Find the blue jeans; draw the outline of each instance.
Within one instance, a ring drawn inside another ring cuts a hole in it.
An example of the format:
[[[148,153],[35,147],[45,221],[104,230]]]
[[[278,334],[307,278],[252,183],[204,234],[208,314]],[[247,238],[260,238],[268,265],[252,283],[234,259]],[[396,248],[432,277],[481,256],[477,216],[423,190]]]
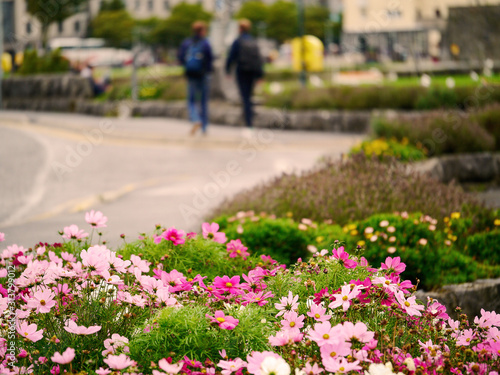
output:
[[[191,122],[201,122],[202,130],[205,134],[208,124],[208,106],[209,84],[209,80],[208,76],[199,77],[188,77],[188,108],[189,118]]]
[[[243,107],[243,111],[245,122],[247,127],[253,127],[253,108],[252,97],[254,88],[257,78],[254,74],[248,73],[237,72],[236,77],[239,90],[242,101]]]

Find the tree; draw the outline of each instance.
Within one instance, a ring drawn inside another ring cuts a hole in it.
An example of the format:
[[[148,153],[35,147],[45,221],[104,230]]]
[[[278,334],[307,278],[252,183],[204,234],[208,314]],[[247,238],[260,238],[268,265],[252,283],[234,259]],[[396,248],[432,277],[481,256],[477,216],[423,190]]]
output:
[[[173,7],[170,17],[163,22],[162,22],[151,32],[151,39],[156,44],[162,44],[168,47],[178,47],[184,39],[191,35],[191,24],[197,20],[202,20],[208,22],[212,19],[212,14],[204,10],[201,4],[190,4],[183,2]]]
[[[41,41],[44,48],[47,44],[47,35],[49,27],[54,23],[62,22],[71,16],[81,11],[84,6],[88,5],[88,0],[76,0],[54,1],[25,0],[28,13],[38,20],[41,26]]]
[[[119,10],[117,11],[100,11],[96,17],[92,21],[91,26],[94,37],[105,39],[110,46],[117,47],[131,47],[133,36],[133,30],[136,22],[126,10]]]
[[[252,33],[255,37],[258,33],[258,25],[266,23],[268,16],[268,6],[261,1],[257,0],[251,0],[244,3],[237,14],[234,16],[238,19],[245,18],[251,21],[254,26],[252,29]]]
[[[117,11],[126,9],[125,5],[123,1],[124,0],[105,0],[101,3],[100,7],[100,11]]]
[[[305,10],[305,33],[308,35],[313,35],[323,40],[324,40],[325,36],[325,27],[330,24],[329,17],[330,13],[328,9],[324,7],[318,6],[308,6]]]
[[[268,7],[267,30],[267,36],[281,43],[293,37],[297,36],[298,15],[295,3],[281,0],[279,0]]]

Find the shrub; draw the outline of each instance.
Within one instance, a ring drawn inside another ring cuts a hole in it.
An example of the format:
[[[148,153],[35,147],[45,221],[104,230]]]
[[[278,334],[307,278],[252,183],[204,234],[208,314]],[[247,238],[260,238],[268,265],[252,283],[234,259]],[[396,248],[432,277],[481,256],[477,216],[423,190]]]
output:
[[[500,230],[493,230],[495,231],[484,233],[478,233],[471,236],[467,237],[466,242],[466,253],[471,256],[482,260],[487,263],[491,264],[500,265]]]
[[[352,155],[361,153],[370,157],[375,156],[381,161],[389,157],[391,157],[403,162],[422,160],[426,158],[426,153],[422,146],[418,147],[408,144],[408,138],[402,138],[401,142],[400,142],[393,138],[388,140],[381,138],[367,141],[363,141],[360,145],[353,147],[349,153]]]
[[[492,135],[490,134],[475,121],[465,114],[434,112],[424,116],[420,116],[417,121],[410,117],[400,116],[392,119],[382,118],[375,119],[372,125],[373,131],[377,137],[391,138],[393,137],[401,141],[402,139],[407,138],[410,144],[416,147],[424,147],[427,151],[429,155],[438,155],[456,153],[481,152],[492,151],[495,146],[495,141]]]
[[[62,56],[60,49],[56,49],[41,56],[39,56],[37,50],[25,51],[23,62],[19,70],[19,74],[26,75],[48,73],[54,73],[69,72],[70,64],[68,60]]]
[[[493,105],[480,110],[473,113],[472,118],[476,121],[487,131],[492,134],[495,139],[495,150],[500,151],[500,105]]]
[[[355,221],[362,220],[376,213],[392,213],[396,211],[423,212],[437,219],[442,219],[451,212],[462,212],[465,217],[473,216],[475,225],[492,216],[491,212],[456,185],[445,185],[427,176],[408,172],[405,166],[393,161],[382,163],[377,160],[356,156],[344,162],[326,161],[312,170],[298,175],[293,174],[289,175],[285,174],[273,180],[238,194],[233,198],[222,203],[210,216],[215,217],[241,211],[270,212],[279,217],[286,217],[289,212],[294,219],[307,218],[320,222],[330,220],[342,225]]]

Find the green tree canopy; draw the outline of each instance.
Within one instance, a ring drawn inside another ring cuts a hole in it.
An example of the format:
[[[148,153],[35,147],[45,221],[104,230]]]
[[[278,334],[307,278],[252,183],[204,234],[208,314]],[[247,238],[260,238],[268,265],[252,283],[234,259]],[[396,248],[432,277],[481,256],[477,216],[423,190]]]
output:
[[[79,12],[82,8],[88,4],[88,0],[68,0],[51,2],[36,0],[25,0],[26,4],[27,12],[39,21],[41,26],[41,30],[40,34],[43,47],[47,46],[47,35],[50,25],[57,22],[61,22],[73,15]]]
[[[101,11],[92,21],[91,27],[94,37],[105,39],[110,46],[117,47],[130,47],[132,43],[133,33],[135,22],[129,13],[125,10],[120,10],[116,11]]]
[[[100,11],[115,11],[122,10],[126,9],[125,5],[123,1],[124,0],[103,0],[100,6]]]
[[[281,43],[293,37],[297,36],[297,32],[298,16],[296,4],[292,2],[280,0],[270,5],[268,9],[267,28],[267,36]]]
[[[325,36],[325,28],[329,22],[329,18],[330,12],[326,7],[318,6],[309,6],[305,8],[305,33],[308,35],[313,35],[323,40],[324,40]]]
[[[150,38],[155,44],[161,44],[170,47],[177,47],[181,44],[183,40],[191,35],[191,24],[197,20],[202,20],[208,22],[212,19],[212,14],[204,10],[201,4],[190,4],[183,2],[173,7],[169,18],[159,24],[152,30]]]
[[[235,16],[236,20],[237,19],[245,18],[251,21],[254,27],[252,29],[252,34],[257,35],[258,31],[257,25],[262,24],[267,22],[269,12],[266,4],[259,0],[251,0],[245,2]]]

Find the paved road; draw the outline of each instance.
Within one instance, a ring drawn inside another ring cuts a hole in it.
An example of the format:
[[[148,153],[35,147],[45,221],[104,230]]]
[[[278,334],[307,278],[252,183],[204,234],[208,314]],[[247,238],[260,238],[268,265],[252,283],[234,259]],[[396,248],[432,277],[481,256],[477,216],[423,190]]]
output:
[[[62,240],[58,232],[72,223],[86,230],[90,229],[84,220],[84,213],[91,209],[100,210],[109,218],[108,227],[103,230],[104,237],[112,247],[120,243],[119,235],[123,233],[132,240],[143,232],[151,233],[156,224],[190,230],[199,230],[202,218],[224,199],[243,189],[248,188],[286,172],[297,172],[312,167],[322,156],[329,155],[338,157],[361,139],[359,135],[271,130],[256,130],[253,141],[243,138],[239,128],[211,125],[208,137],[188,137],[189,125],[186,121],[169,119],[103,118],[74,115],[1,111],[0,116],[0,232],[5,232],[6,240],[2,245],[18,244],[27,247],[39,242],[53,242]]]

